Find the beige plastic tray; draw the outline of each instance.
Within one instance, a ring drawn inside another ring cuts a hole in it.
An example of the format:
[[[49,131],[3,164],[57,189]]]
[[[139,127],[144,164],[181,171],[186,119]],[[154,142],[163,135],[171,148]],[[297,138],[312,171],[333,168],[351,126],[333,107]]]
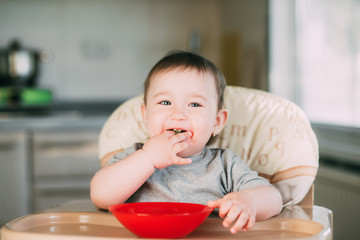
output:
[[[133,239],[138,238],[120,224],[113,215],[108,213],[94,212],[53,212],[49,213],[43,213],[30,215],[19,218],[12,221],[3,226],[1,230],[1,240],[35,240],[61,239],[68,240],[72,239],[76,240],[83,239]],[[228,229],[221,225],[222,220],[217,218],[209,218],[198,228],[192,233],[185,238],[188,239],[250,239],[254,240],[259,239],[297,239],[306,238],[317,239],[316,236],[323,231],[324,225],[313,221],[287,218],[280,218],[276,217],[262,222],[257,222],[254,228],[247,232],[240,232],[236,234],[231,234]]]

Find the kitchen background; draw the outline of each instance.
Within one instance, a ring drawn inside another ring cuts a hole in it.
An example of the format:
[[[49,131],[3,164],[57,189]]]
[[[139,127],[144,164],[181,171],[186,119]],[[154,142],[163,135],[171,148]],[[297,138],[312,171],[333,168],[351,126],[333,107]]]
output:
[[[246,85],[251,85],[252,79],[258,77],[254,82],[261,81],[266,89],[266,69],[261,70],[259,76],[254,76],[254,70],[265,66],[266,18],[266,2],[236,1],[201,0],[197,1],[145,1],[87,0],[63,1],[19,0],[11,1],[1,0],[0,17],[0,26],[1,32],[0,45],[4,47],[15,37],[19,38],[25,46],[39,49],[49,54],[49,61],[42,64],[42,72],[38,80],[39,86],[51,88],[57,101],[116,101],[141,93],[143,81],[148,71],[156,61],[170,50],[177,49],[188,49],[199,51],[218,64],[232,63],[228,67],[234,82],[240,83],[242,78]],[[245,63],[251,65],[240,69],[242,55],[251,59]],[[253,29],[253,25],[260,26]],[[234,4],[239,7],[233,8]]]
[[[295,97],[279,90],[289,85],[290,80],[283,80],[275,85],[271,74],[272,58],[269,53],[274,43],[274,30],[269,23],[276,21],[268,12],[275,6],[266,0],[170,0],[18,0],[0,0],[0,53],[5,52],[12,40],[17,39],[23,48],[35,50],[42,54],[34,87],[49,94],[45,101],[30,105],[22,104],[19,99],[0,97],[0,203],[3,207],[0,211],[0,225],[19,216],[56,206],[69,200],[89,197],[89,182],[93,174],[99,167],[97,152],[97,139],[102,126],[111,112],[123,101],[142,92],[144,79],[151,66],[170,50],[177,49],[199,52],[213,61],[223,70],[229,84],[272,91],[296,101]],[[319,173],[315,186],[315,204],[334,210],[334,239],[355,239],[359,237],[356,226],[359,214],[360,190],[359,155],[345,154],[357,150],[360,141],[358,128],[335,127],[314,122],[314,129],[319,138],[321,157]],[[350,148],[330,147],[333,142],[349,143]],[[9,89],[0,83],[0,90]],[[25,86],[16,86],[22,90]],[[289,46],[282,45],[283,50]]]

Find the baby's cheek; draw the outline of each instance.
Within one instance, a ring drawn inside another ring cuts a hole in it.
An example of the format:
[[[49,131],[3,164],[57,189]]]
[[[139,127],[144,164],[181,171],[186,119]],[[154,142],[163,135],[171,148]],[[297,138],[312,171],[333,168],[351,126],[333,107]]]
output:
[[[160,120],[161,119],[152,118],[154,119],[149,119],[149,122],[148,120],[146,126],[148,133],[148,135],[151,137],[161,134],[163,132],[162,123]]]

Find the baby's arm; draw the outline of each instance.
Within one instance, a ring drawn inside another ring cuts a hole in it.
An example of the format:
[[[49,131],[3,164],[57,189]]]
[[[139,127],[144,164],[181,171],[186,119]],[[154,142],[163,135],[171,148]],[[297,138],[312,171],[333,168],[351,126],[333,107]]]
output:
[[[153,173],[156,168],[164,168],[173,164],[187,164],[191,162],[191,159],[178,157],[177,154],[190,146],[190,141],[186,141],[191,137],[191,132],[186,132],[175,135],[175,132],[166,131],[149,139],[144,145],[142,149],[138,150],[131,155],[98,171],[91,181],[90,188],[90,192],[91,198],[95,205],[105,209],[112,205],[125,202]]]
[[[264,220],[280,213],[282,208],[282,201],[279,192],[274,188],[270,186],[260,186],[253,188],[227,194],[221,199],[208,202],[208,206],[211,207],[219,208],[219,216],[224,218],[223,225],[228,228],[232,223],[233,225],[230,230],[233,234],[240,230],[246,231],[253,227],[256,220]]]

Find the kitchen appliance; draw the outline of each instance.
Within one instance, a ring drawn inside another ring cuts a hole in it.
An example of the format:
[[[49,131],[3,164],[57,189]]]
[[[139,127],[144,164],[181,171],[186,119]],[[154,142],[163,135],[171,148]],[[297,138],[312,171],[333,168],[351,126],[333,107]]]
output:
[[[37,87],[37,80],[40,70],[40,63],[45,61],[43,60],[48,57],[46,54],[34,49],[24,48],[18,40],[15,39],[10,42],[9,47],[0,49],[0,110],[21,110],[30,108],[49,107],[52,102],[52,94],[50,90],[46,89],[41,89]]]
[[[10,43],[8,48],[2,49],[0,51],[0,86],[11,86],[18,85],[29,86],[34,87],[36,78],[37,77],[39,68],[40,52],[36,50],[27,49],[23,48],[18,40],[14,40],[10,42]]]

